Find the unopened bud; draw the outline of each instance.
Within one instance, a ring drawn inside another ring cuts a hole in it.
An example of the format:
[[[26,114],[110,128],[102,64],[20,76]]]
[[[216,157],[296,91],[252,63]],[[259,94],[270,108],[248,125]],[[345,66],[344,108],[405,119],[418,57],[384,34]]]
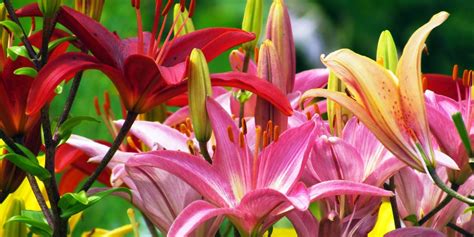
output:
[[[179,4],[175,4],[173,13],[174,15],[174,19],[176,19],[176,23],[173,30],[174,30],[174,35],[177,36],[181,36],[192,32],[195,31],[194,25],[192,20],[189,16],[189,14],[187,10],[181,11],[182,6]]]
[[[348,110],[337,103],[333,101],[328,99],[327,102],[327,113],[330,130],[333,135],[339,137],[342,135],[342,131],[346,123],[353,114]],[[344,83],[331,71],[328,78],[328,91],[340,92],[345,93],[346,87]]]
[[[85,15],[89,16],[91,18],[97,20],[95,21],[100,21],[105,0],[75,0],[75,10],[80,12]]]
[[[62,0],[38,0],[38,5],[40,10],[45,18],[53,18],[58,11],[61,5]]]
[[[263,0],[247,0],[245,11],[242,24],[242,29],[245,31],[250,32],[255,34],[255,40],[251,41],[244,44],[244,47],[247,51],[252,52],[256,45],[260,36],[261,32],[263,17],[262,10]]]
[[[194,49],[191,53],[188,66],[188,78],[189,108],[196,139],[200,142],[206,142],[210,139],[212,131],[206,108],[206,99],[212,95],[212,90],[208,66],[206,59],[203,53],[200,49]]]
[[[269,82],[275,86],[282,91],[284,91],[286,87],[286,82],[283,78],[281,71],[281,63],[274,45],[270,40],[265,40],[262,44],[260,48],[259,55],[259,59],[257,69],[257,76]],[[288,118],[280,112],[272,105],[267,101],[259,97],[258,96],[257,103],[255,113],[256,124],[264,128],[269,121],[272,121],[274,125],[278,125],[283,132],[287,127],[287,122]]]
[[[289,15],[288,10],[283,0],[273,0],[267,22],[267,29],[266,38],[272,41],[275,46],[276,50],[281,62],[281,70],[282,76],[286,82],[286,90],[282,90],[286,94],[292,92],[294,85],[296,69],[296,60],[295,49],[290,18]]]
[[[388,30],[384,30],[381,34],[378,42],[376,60],[382,64],[385,68],[395,73],[397,69],[398,60],[398,56],[397,49],[395,43],[391,34]]]

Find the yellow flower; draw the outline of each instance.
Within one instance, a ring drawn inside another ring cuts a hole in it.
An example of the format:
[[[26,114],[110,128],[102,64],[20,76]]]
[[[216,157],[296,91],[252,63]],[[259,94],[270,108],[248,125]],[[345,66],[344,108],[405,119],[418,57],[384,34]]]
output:
[[[377,221],[374,227],[370,233],[369,231],[368,237],[381,237],[385,235],[387,233],[395,229],[394,219],[390,202],[388,200],[384,200],[381,205],[378,214]]]

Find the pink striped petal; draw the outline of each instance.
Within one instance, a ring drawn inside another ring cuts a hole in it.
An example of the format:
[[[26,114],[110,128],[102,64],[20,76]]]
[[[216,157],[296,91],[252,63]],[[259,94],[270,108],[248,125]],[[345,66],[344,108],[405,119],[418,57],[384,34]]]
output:
[[[328,81],[329,71],[328,69],[310,69],[312,70],[307,70],[296,74],[294,87],[293,92],[297,91],[304,92],[310,89],[321,88],[322,88],[326,85]]]
[[[266,147],[261,153],[259,157],[259,162],[257,182],[257,188],[265,188],[269,187],[284,193],[288,192],[290,189],[301,176],[305,164],[309,156],[310,148],[315,138],[315,124],[313,121],[309,121],[301,126],[287,130],[280,136],[279,140]]]
[[[219,208],[205,201],[198,200],[194,202],[184,209],[180,214],[171,227],[168,233],[167,237],[178,237],[187,236],[191,233],[202,224],[207,221],[214,217],[217,217],[223,215],[229,215],[235,218],[241,219],[245,219],[242,213],[232,208]]]
[[[405,228],[397,229],[386,234],[385,235],[384,237],[445,237],[446,235],[441,232],[438,231],[433,229],[422,227],[407,227]]]
[[[381,196],[393,196],[392,192],[366,184],[350,181],[336,180],[331,181],[327,181],[316,184],[309,188],[311,201],[313,201],[329,197],[340,195],[358,195]]]
[[[251,189],[252,180],[252,161],[249,149],[245,143],[241,148],[239,141],[240,132],[235,123],[230,117],[228,113],[213,99],[208,99],[206,105],[211,123],[216,139],[216,148],[213,159],[213,166],[217,172],[229,182],[236,197],[240,198]]]
[[[299,237],[314,237],[319,231],[319,229],[315,218],[311,212],[309,211],[302,211],[294,210],[290,212],[285,216],[292,222],[292,223]]]
[[[142,153],[131,158],[126,164],[126,168],[128,169],[132,167],[148,167],[160,169],[167,171],[177,176],[186,182],[210,201],[220,206],[229,206],[235,203],[231,188],[224,178],[213,169],[202,157],[196,156],[181,152],[173,151],[156,151],[154,152]]]
[[[189,139],[187,136],[177,130],[165,125],[161,124],[158,122],[140,121],[136,121],[129,132],[142,141],[145,145],[153,150],[163,149],[170,150],[178,151],[189,152],[187,142]],[[119,120],[114,123],[120,128],[125,120]]]

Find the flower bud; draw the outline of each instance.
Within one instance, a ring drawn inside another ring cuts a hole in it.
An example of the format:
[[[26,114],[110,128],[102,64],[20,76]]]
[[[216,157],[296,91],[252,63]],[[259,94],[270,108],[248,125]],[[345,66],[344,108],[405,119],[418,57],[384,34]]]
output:
[[[259,55],[259,59],[257,69],[257,76],[271,83],[279,89],[283,91],[286,87],[286,82],[283,78],[281,71],[281,64],[275,47],[273,43],[269,40],[265,40],[260,48]],[[267,101],[263,99],[258,97],[256,106],[255,113],[256,124],[262,127],[265,127],[268,121],[272,121],[273,124],[279,126],[280,130],[282,131],[286,130],[288,118],[280,112],[273,106]]]
[[[261,32],[263,17],[262,10],[263,0],[247,0],[245,11],[242,24],[242,28],[244,31],[251,32],[255,34],[255,40],[251,41],[244,44],[246,51],[252,52],[256,45],[260,36]]]
[[[272,41],[275,47],[281,63],[281,71],[283,79],[286,81],[286,88],[282,91],[286,94],[292,92],[294,85],[296,69],[296,62],[295,49],[290,19],[287,8],[283,0],[273,0],[267,22],[267,27],[266,38]]]
[[[58,11],[61,5],[62,0],[38,0],[38,5],[40,10],[45,18],[53,18]]]
[[[327,102],[327,111],[328,119],[330,130],[332,134],[339,137],[342,135],[342,131],[346,123],[353,114],[348,110],[332,100],[328,99]],[[328,91],[332,91],[345,93],[346,89],[345,85],[334,73],[330,71],[328,82]]]
[[[379,38],[377,49],[376,61],[378,62],[386,68],[394,73],[396,72],[398,61],[398,56],[397,49],[395,43],[391,34],[388,30],[384,30],[381,34]]]
[[[179,4],[175,4],[173,13],[174,15],[173,19],[177,19],[176,23],[174,27],[174,33],[175,37],[184,35],[192,32],[195,31],[194,25],[192,20],[189,16],[188,10],[184,9],[183,13],[181,10],[181,5]]]
[[[75,10],[80,12],[85,15],[89,16],[91,18],[97,20],[95,21],[100,21],[101,16],[105,0],[75,0]]]
[[[210,139],[212,130],[206,108],[206,98],[212,95],[212,89],[210,79],[209,71],[206,59],[203,53],[200,49],[194,49],[191,53],[188,65],[188,78],[189,108],[196,139],[200,142],[205,143]]]

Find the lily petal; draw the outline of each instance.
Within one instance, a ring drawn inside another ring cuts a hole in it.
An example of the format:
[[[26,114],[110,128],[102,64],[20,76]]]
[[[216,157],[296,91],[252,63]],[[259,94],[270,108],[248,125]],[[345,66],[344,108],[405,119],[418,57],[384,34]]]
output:
[[[179,177],[186,182],[210,201],[219,205],[220,206],[229,206],[234,203],[234,198],[228,194],[232,193],[231,188],[224,178],[213,169],[202,157],[196,156],[181,152],[173,151],[154,151],[156,152],[151,152],[139,154],[131,158],[126,164],[126,168],[127,170],[133,167],[153,167],[167,171]]]
[[[386,234],[385,233],[385,237],[416,237],[420,236],[427,237],[445,237],[446,235],[436,230],[430,228],[420,227],[407,227],[403,228],[397,229]]]
[[[331,181],[327,181],[316,184],[309,188],[311,201],[313,201],[329,197],[340,195],[358,195],[381,196],[393,196],[393,193],[389,191],[373,186],[361,183],[350,181],[335,180]]]
[[[400,94],[404,118],[409,126],[413,129],[417,136],[426,153],[430,152],[429,156],[430,159],[434,159],[430,141],[429,129],[426,114],[423,90],[423,84],[421,70],[421,58],[425,44],[426,39],[431,31],[436,27],[443,23],[447,19],[449,15],[447,12],[440,12],[432,17],[430,21],[415,31],[408,41],[400,58],[397,68],[397,75],[399,79]]]
[[[174,39],[166,54],[165,59],[163,63],[164,66],[172,66],[178,63],[185,61],[186,57],[188,57],[193,49],[197,48],[202,50],[208,62],[230,48],[252,40],[256,37],[251,33],[246,32],[239,29],[227,28],[209,28],[195,31],[184,35]]]
[[[312,70],[307,70],[296,74],[295,79],[295,83],[294,87],[293,92],[297,91],[304,92],[311,89],[320,88],[324,87],[328,82],[329,70],[327,69],[310,69]]]
[[[277,141],[263,149],[259,157],[259,166],[257,182],[257,188],[262,188],[269,187],[280,191],[284,193],[288,191],[302,175],[303,169],[309,156],[311,145],[313,143],[316,136],[315,131],[315,124],[313,121],[309,121],[298,127],[290,129],[284,132]]]
[[[54,90],[62,81],[71,79],[75,73],[87,69],[97,69],[102,71],[110,77],[119,91],[128,91],[123,89],[128,85],[125,84],[119,71],[111,67],[101,63],[95,58],[83,53],[66,53],[52,61],[51,61],[44,67],[40,71],[36,79],[34,80],[29,93],[26,111],[27,114],[32,114],[38,111],[50,100],[54,97]]]
[[[318,224],[317,226],[316,220],[312,213],[309,211],[302,211],[294,210],[290,212],[285,216],[292,222],[292,223],[299,237],[314,237],[316,232],[317,234],[319,231]]]
[[[176,237],[187,236],[194,230],[202,224],[212,218],[223,215],[227,215],[234,216],[240,219],[244,219],[243,214],[232,208],[219,208],[205,201],[198,200],[194,202],[185,208],[174,222],[169,231],[168,236],[171,237]]]
[[[226,178],[226,179],[231,185],[235,196],[240,199],[246,193],[251,189],[252,179],[252,161],[250,151],[246,144],[239,144],[240,131],[237,127],[234,121],[230,117],[228,113],[213,99],[208,99],[206,105],[209,117],[216,139],[216,149],[213,158],[213,165],[219,174]]]

